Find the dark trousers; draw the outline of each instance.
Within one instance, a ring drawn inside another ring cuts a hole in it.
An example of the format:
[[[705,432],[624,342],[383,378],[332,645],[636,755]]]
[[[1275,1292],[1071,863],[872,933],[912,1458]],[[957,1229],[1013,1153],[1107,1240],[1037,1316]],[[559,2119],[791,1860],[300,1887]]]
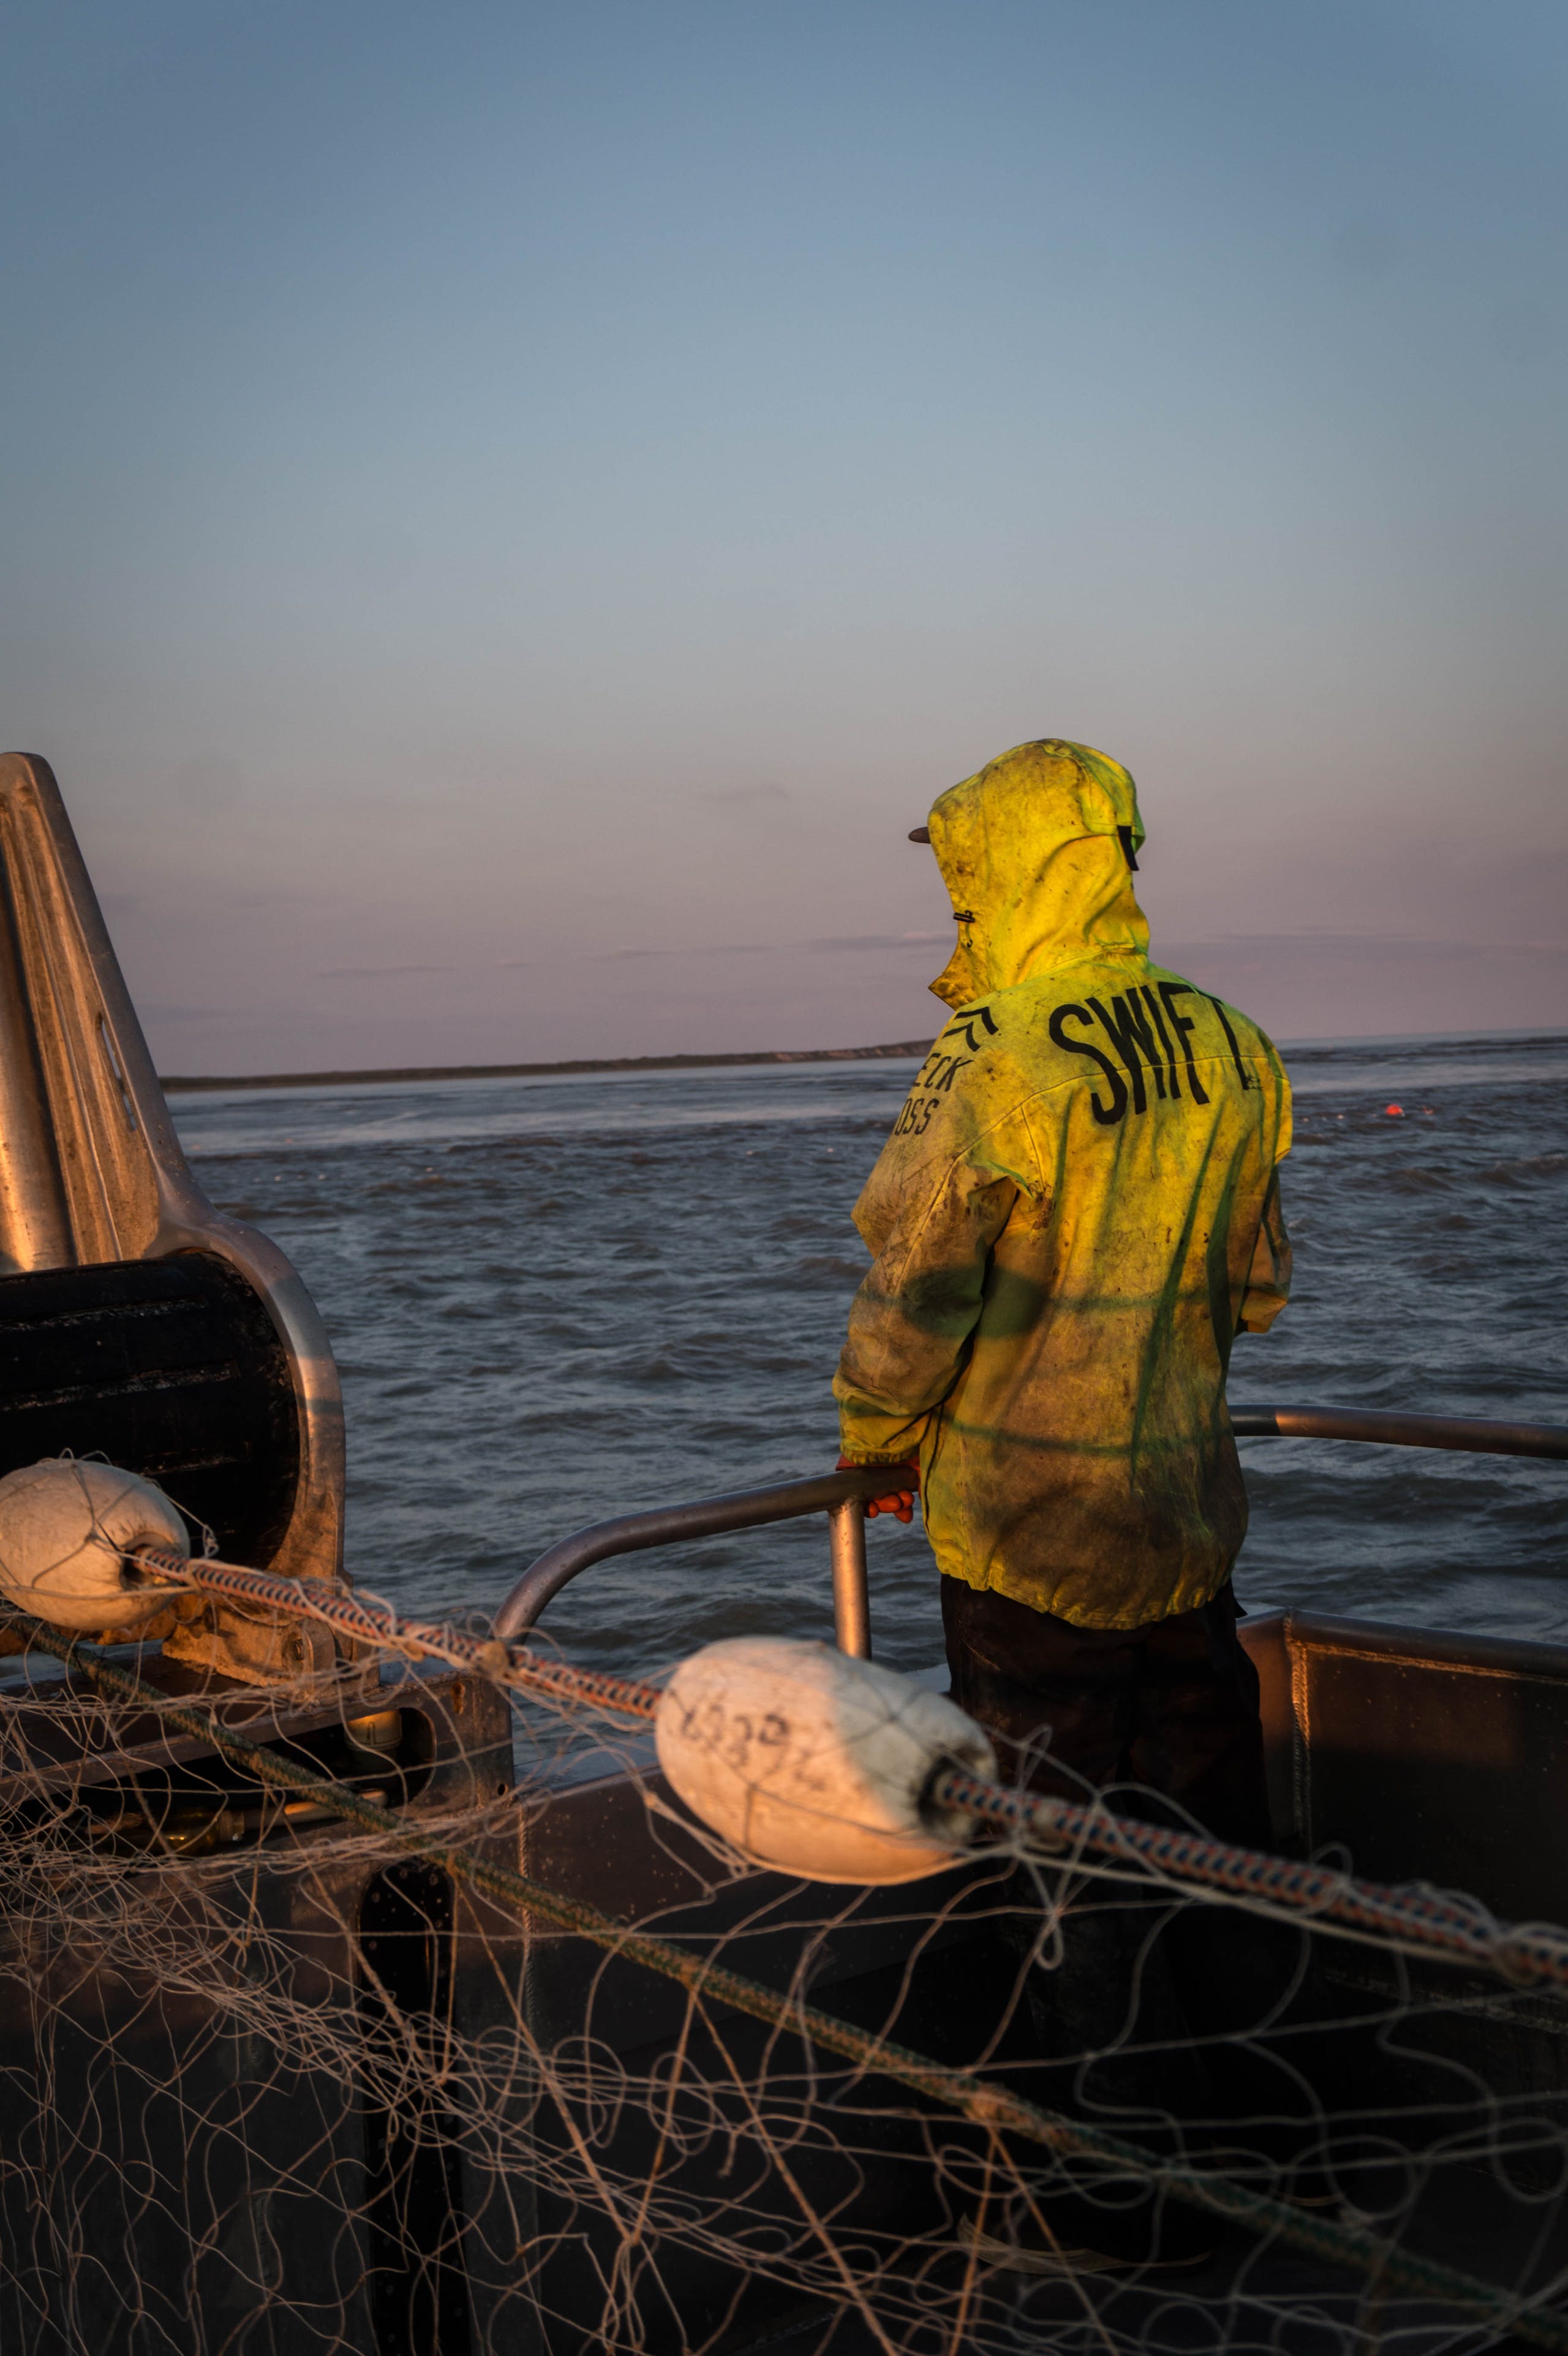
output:
[[[1091,1877],[1077,1887],[1051,1935],[1042,1937],[1041,1885],[1024,1869],[1015,1876],[1009,1946],[1032,1957],[1024,1984],[1037,2060],[1019,2074],[1019,2088],[1049,2105],[1108,2126],[1161,2158],[1206,2156],[1231,2140],[1237,2118],[1279,2103],[1285,2089],[1253,2038],[1290,1982],[1296,1940],[1232,1911],[1182,1904],[1173,1894]],[[941,1598],[954,1699],[992,1736],[1003,1776],[1069,1798],[1105,1787],[1118,1811],[1177,1822],[1189,1816],[1222,1839],[1263,1847],[1270,1838],[1256,1673],[1237,1635],[1238,1607],[1229,1583],[1208,1606],[1129,1631],[1084,1629],[944,1576]],[[1213,2229],[1189,2212],[1154,2201],[1136,2181],[1094,2185],[1067,2168],[1045,2202],[1061,2239],[1139,2255],[1178,2255],[1211,2241]]]
[[[1127,1813],[1157,1813],[1147,1794],[1163,1794],[1220,1837],[1253,1847],[1270,1839],[1256,1672],[1237,1634],[1238,1608],[1229,1581],[1211,1603],[1130,1631],[1089,1629],[1039,1612],[1006,1596],[943,1578],[943,1618],[954,1699],[993,1737],[1004,1775],[1061,1796],[1084,1797],[1085,1787],[1130,1783],[1143,1789],[1118,1801]]]

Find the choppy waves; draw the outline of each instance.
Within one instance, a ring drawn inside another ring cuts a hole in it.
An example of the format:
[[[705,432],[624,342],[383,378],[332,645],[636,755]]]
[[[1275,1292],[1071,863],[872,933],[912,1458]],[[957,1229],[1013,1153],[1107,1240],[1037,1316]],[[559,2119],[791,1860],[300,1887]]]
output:
[[[274,1234],[301,1269],[335,1336],[349,1409],[351,1568],[378,1590],[435,1611],[495,1601],[531,1556],[571,1528],[623,1510],[817,1470],[837,1452],[829,1381],[847,1300],[866,1262],[849,1209],[907,1087],[912,1065],[865,1063],[176,1098],[180,1130],[213,1198]],[[1296,1295],[1274,1335],[1238,1342],[1232,1396],[1568,1420],[1568,1359],[1560,1292],[1568,1232],[1568,1039],[1310,1044],[1287,1054],[1297,1092],[1297,1149],[1286,1169],[1287,1211],[1296,1248]],[[1254,1518],[1237,1583],[1252,1609],[1288,1602],[1381,1619],[1568,1636],[1568,1470],[1509,1461],[1299,1442],[1246,1444]],[[825,1633],[828,1618],[826,1532],[815,1523],[635,1558],[588,1572],[552,1609],[550,1623],[581,1656],[646,1668],[722,1633]],[[934,1574],[919,1532],[880,1522],[871,1532],[874,1631],[881,1657],[916,1666],[941,1654]]]

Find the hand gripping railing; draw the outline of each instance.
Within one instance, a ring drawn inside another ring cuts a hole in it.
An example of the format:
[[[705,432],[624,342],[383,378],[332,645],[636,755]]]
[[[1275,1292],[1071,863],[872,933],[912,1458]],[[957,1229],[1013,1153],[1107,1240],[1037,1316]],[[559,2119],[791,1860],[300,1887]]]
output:
[[[533,1627],[548,1602],[579,1572],[609,1557],[827,1511],[829,1515],[836,1641],[842,1651],[868,1659],[871,1653],[864,1528],[864,1501],[895,1491],[912,1468],[880,1466],[843,1470],[807,1480],[658,1508],[592,1526],[556,1543],[526,1570],[500,1607],[493,1627],[497,1638],[513,1641]],[[1232,1426],[1239,1438],[1304,1437],[1568,1460],[1568,1429],[1544,1425],[1355,1409],[1235,1405],[1231,1409]]]

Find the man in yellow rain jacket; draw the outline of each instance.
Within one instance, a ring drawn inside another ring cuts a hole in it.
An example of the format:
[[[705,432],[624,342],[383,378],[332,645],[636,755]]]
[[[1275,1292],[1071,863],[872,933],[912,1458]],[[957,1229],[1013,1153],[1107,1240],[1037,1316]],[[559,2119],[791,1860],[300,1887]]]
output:
[[[1223,1389],[1233,1335],[1265,1330],[1285,1301],[1290,1269],[1275,1169],[1290,1144],[1289,1086],[1274,1047],[1248,1019],[1151,960],[1132,878],[1144,834],[1131,776],[1087,746],[1051,738],[1017,747],[937,798],[924,830],[953,899],[958,947],[933,989],[955,1012],[920,1070],[854,1215],[875,1261],[856,1297],[837,1380],[845,1463],[918,1466],[927,1532],[938,1562],[954,1697],[994,1735],[1005,1771],[1067,1794],[1125,1781],[1139,1787],[1116,1804],[1157,1811],[1168,1799],[1221,1836],[1253,1844],[1269,1838],[1255,1673],[1239,1642],[1230,1573],[1246,1528],[1246,1502]],[[1173,2123],[1257,2107],[1257,2091],[1225,2083],[1229,2006],[1281,1965],[1228,1926],[1219,1942],[1180,1918],[1157,1943],[1136,1892],[1076,1901],[1053,1962],[1026,1980],[1045,2080],[1029,2091],[1167,2149]],[[1190,2261],[1208,2247],[1208,2227],[1129,2184],[1121,2201],[1068,2190],[1050,2201],[1051,2248],[1035,2249],[1036,2222],[967,2233],[979,2253],[1009,2265],[1056,2265],[1066,2243],[1087,2244],[1097,2264]],[[883,1505],[909,1514],[911,1489],[893,1481]],[[1018,1915],[1027,1941],[1039,1912],[1027,1890]]]
[[[1230,1572],[1246,1528],[1246,1502],[1223,1390],[1233,1334],[1265,1330],[1285,1301],[1290,1265],[1275,1169],[1291,1143],[1289,1087],[1274,1046],[1248,1019],[1151,960],[1132,878],[1144,834],[1132,778],[1115,761],[1085,746],[1050,738],[1014,748],[936,799],[925,830],[953,899],[958,947],[933,991],[955,1011],[920,1071],[854,1215],[875,1261],[855,1300],[836,1386],[845,1462],[919,1465],[925,1525],[940,1569],[955,1697],[999,1739],[1005,1755],[1055,1789],[1125,1776],[1169,1794],[1228,1837],[1266,1839],[1255,1683],[1235,1634]]]

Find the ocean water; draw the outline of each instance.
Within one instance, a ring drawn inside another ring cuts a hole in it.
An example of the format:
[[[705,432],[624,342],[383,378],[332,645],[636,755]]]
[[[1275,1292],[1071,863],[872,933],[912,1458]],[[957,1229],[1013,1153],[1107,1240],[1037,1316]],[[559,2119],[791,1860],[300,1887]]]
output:
[[[847,1303],[867,1264],[849,1211],[909,1084],[913,1060],[176,1096],[173,1110],[199,1179],[215,1201],[274,1236],[300,1269],[324,1315],[342,1366],[349,1439],[349,1568],[357,1581],[409,1608],[439,1614],[496,1605],[522,1569],[558,1537],[613,1514],[817,1472],[837,1453],[829,1385]],[[1285,1052],[1297,1094],[1296,1146],[1284,1176],[1296,1267],[1295,1298],[1272,1335],[1238,1340],[1232,1400],[1367,1406],[1568,1422],[1568,1365],[1561,1290],[1568,1251],[1568,1035],[1307,1044]],[[1384,1620],[1568,1640],[1568,1465],[1310,1441],[1243,1443],[1253,1515],[1236,1584],[1250,1611],[1293,1604]],[[831,1633],[826,1522],[820,1518],[601,1564],[559,1598],[543,1623],[573,1657],[645,1673],[720,1634]],[[874,1644],[893,1666],[919,1667],[941,1657],[937,1581],[917,1522],[908,1529],[881,1518],[869,1531]]]

